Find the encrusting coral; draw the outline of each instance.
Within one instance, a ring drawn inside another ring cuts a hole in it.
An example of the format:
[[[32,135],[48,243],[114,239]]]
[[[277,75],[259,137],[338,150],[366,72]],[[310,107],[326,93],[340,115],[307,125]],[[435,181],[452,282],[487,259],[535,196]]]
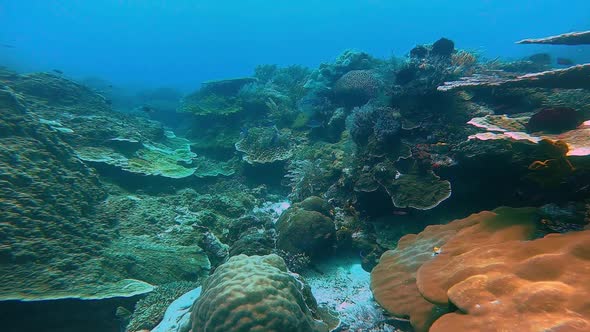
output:
[[[91,261],[106,246],[113,233],[108,222],[92,219],[97,206],[106,195],[105,188],[99,183],[97,175],[75,157],[70,147],[45,125],[41,124],[37,119],[19,100],[19,96],[9,88],[3,86],[0,91],[0,208],[0,235],[2,239],[0,273],[2,281],[0,287],[0,298],[25,300],[72,297],[100,297],[98,287],[101,283],[101,277],[84,268],[86,262]],[[103,295],[117,293],[117,287],[111,289],[102,289]],[[72,278],[72,269],[77,271]]]
[[[586,331],[590,329],[590,301],[587,295],[590,291],[588,276],[590,269],[590,230],[563,234],[550,234],[543,238],[531,241],[514,241],[475,248],[452,258],[447,258],[442,271],[438,270],[436,274],[442,278],[451,277],[447,285],[441,288],[447,291],[449,301],[458,307],[458,311],[441,317],[432,325],[431,332],[460,331],[492,331],[503,330],[526,331]],[[435,271],[427,266],[422,270],[425,274]],[[441,256],[441,263],[446,259]],[[437,269],[440,265],[431,267]],[[437,285],[436,280],[432,285]]]
[[[416,331],[490,331],[505,330],[534,331],[554,329],[565,329],[569,331],[586,331],[590,325],[590,302],[585,294],[590,291],[587,272],[590,268],[590,256],[587,249],[590,231],[584,231],[561,234],[550,234],[542,238],[532,240],[537,226],[537,210],[530,208],[513,209],[509,208],[500,208],[490,212],[485,211],[441,226],[429,226],[419,235],[406,235],[400,240],[396,249],[385,253],[372,274],[371,287],[377,301],[392,314],[402,317],[409,317]]]

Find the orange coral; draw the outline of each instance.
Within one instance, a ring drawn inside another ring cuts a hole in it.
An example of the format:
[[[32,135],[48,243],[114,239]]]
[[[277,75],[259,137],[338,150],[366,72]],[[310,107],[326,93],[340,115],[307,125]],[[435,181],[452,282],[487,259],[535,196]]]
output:
[[[417,332],[426,331],[435,319],[448,311],[447,304],[437,306],[424,299],[416,287],[416,273],[422,264],[435,258],[433,248],[438,247],[440,252],[440,247],[462,229],[494,217],[496,213],[485,211],[445,225],[435,225],[429,226],[419,234],[407,234],[399,240],[397,248],[384,253],[378,264],[371,273],[371,288],[377,302],[393,315],[400,317],[409,317],[411,323]]]
[[[482,331],[590,331],[590,238],[590,230],[563,234],[551,234],[541,239],[529,240],[535,230],[536,209],[526,208],[517,209],[500,208],[490,212],[484,212],[441,226],[430,226],[421,234],[404,236],[396,249],[386,252],[371,275],[371,285],[375,298],[383,307],[396,316],[408,317],[417,331],[445,332]],[[450,309],[457,307],[457,312],[448,313]]]
[[[590,331],[590,230],[565,234],[550,234],[544,238],[532,241],[518,241],[472,250],[463,254],[458,261],[448,261],[454,268],[444,272],[448,276],[460,275],[462,280],[457,282],[448,289],[447,293],[450,301],[458,307],[459,311],[443,316],[434,323],[430,331],[434,332],[487,331]]]
[[[535,209],[529,208],[514,209],[510,208],[499,208],[486,218],[480,219],[477,223],[458,232],[441,247],[441,252],[436,258],[423,264],[417,273],[417,285],[423,297],[434,304],[446,304],[449,300],[447,294],[448,289],[465,278],[462,274],[453,272],[461,268],[463,254],[474,249],[484,251],[487,246],[499,244],[515,240],[526,240],[533,235],[535,228],[534,221]]]

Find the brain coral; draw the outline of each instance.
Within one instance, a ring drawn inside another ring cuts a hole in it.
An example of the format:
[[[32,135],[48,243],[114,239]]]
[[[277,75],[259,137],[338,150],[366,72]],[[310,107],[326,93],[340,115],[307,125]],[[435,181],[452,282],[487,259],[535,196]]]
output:
[[[377,95],[377,94],[381,85],[380,81],[371,70],[352,70],[343,75],[335,84],[334,89],[335,94],[338,100],[340,100],[346,104],[350,104],[352,106],[359,106],[364,104],[369,100]]]
[[[314,319],[314,313],[315,299],[304,296],[307,292],[304,284],[293,275],[289,273],[284,262],[279,256],[272,254],[265,256],[249,256],[241,255],[232,257],[224,264],[217,268],[213,275],[205,281],[200,298],[194,303],[191,316],[192,322],[192,332],[243,332],[249,331],[266,332],[298,331],[303,332],[328,331],[328,326],[321,321]]]

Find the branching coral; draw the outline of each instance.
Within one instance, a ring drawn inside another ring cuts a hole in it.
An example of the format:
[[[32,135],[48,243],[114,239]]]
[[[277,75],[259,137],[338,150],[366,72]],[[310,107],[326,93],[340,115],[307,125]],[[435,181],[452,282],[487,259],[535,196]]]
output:
[[[311,261],[309,257],[303,253],[299,253],[293,254],[289,252],[278,249],[274,249],[273,254],[280,256],[284,260],[286,265],[290,271],[297,273],[301,273],[302,272],[309,267],[310,261]]]
[[[318,194],[318,190],[322,187],[322,183],[328,175],[328,172],[324,166],[321,158],[314,161],[308,160],[297,160],[290,163],[287,174],[284,176],[288,180],[288,184],[291,188],[291,194],[289,195],[292,200],[299,201],[303,200],[304,198]]]
[[[369,103],[359,107],[355,108],[349,121],[349,131],[355,143],[360,146],[364,146],[372,141],[377,145],[382,145],[395,142],[399,137],[402,125],[401,117],[398,111],[392,108],[385,106],[377,106]]]

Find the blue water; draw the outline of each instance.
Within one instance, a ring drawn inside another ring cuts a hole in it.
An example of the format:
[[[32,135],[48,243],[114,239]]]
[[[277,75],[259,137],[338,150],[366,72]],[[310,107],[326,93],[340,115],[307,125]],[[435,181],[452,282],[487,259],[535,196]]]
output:
[[[514,45],[514,41],[528,37],[538,37],[576,30],[590,29],[590,0],[342,0],[338,1],[288,0],[182,0],[166,1],[110,0],[90,1],[2,0],[0,4],[0,45],[0,62],[24,71],[60,69],[69,77],[80,79],[89,76],[102,77],[120,86],[141,87],[171,86],[184,90],[195,89],[202,80],[250,74],[257,64],[270,63],[315,66],[321,62],[331,60],[347,48],[361,49],[377,56],[403,55],[416,44],[432,42],[442,36],[453,39],[459,47],[478,51],[488,57],[520,57],[540,51],[550,51],[553,55],[569,57],[577,62],[590,61],[589,48]]]

